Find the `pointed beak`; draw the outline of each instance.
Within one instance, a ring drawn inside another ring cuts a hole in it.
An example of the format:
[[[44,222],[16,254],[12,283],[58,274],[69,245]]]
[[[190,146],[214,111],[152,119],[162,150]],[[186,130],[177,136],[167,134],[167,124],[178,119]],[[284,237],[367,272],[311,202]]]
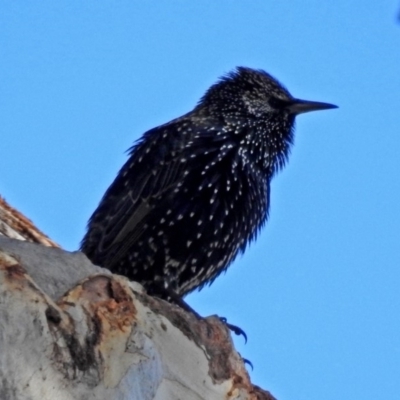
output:
[[[293,101],[285,108],[287,109],[292,113],[297,115],[298,114],[314,111],[330,109],[338,108],[337,106],[332,104],[312,101],[308,101],[299,99],[293,99]]]

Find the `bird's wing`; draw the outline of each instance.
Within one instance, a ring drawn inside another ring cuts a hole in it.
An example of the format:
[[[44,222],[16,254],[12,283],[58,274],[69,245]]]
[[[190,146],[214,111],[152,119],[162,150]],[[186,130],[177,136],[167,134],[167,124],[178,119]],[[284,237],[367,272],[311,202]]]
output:
[[[89,221],[88,232],[82,242],[82,250],[92,261],[110,269],[126,256],[133,243],[137,242],[146,230],[149,214],[154,215],[153,209],[159,204],[160,199],[164,199],[168,196],[167,192],[185,178],[185,171],[190,163],[190,171],[204,165],[205,158],[212,160],[218,153],[225,134],[217,135],[224,121],[194,120],[187,115],[146,132],[140,141],[130,149],[130,157],[122,168],[114,181],[105,194],[98,207]],[[186,161],[183,154],[191,159]]]
[[[89,226],[96,232],[96,226],[101,227],[97,231],[97,240],[94,259],[104,266],[110,268],[123,258],[133,243],[138,240],[145,230],[146,218],[153,208],[157,198],[162,198],[163,193],[167,192],[181,180],[185,165],[179,153],[179,148],[182,144],[182,139],[174,138],[178,122],[171,123],[149,131],[144,135],[143,139],[130,149],[130,158],[122,168],[117,177],[104,196],[98,208],[89,221]],[[85,244],[90,242],[90,238],[85,238],[82,247],[85,252]],[[172,137],[167,138],[163,135],[170,133]]]

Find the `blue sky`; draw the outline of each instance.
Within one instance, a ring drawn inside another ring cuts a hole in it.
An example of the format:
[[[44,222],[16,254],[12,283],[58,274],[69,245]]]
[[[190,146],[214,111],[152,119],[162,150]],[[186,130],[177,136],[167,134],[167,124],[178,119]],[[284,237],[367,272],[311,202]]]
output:
[[[398,1],[348,1],[322,2],[318,0],[278,2],[256,0],[148,1],[49,1],[32,2],[0,1],[0,193],[68,251],[77,249],[89,217],[126,158],[125,150],[145,131],[191,110],[203,93],[220,76],[238,65],[264,69],[282,81],[295,97],[338,104],[339,109],[307,114],[297,118],[296,141],[288,166],[273,180],[270,219],[257,242],[210,287],[188,297],[188,302],[202,315],[219,314],[243,328],[250,338],[246,346],[241,338],[235,339],[239,351],[255,365],[250,374],[255,383],[271,391],[280,400],[399,399],[400,393],[400,232],[400,137],[400,25],[396,20]]]

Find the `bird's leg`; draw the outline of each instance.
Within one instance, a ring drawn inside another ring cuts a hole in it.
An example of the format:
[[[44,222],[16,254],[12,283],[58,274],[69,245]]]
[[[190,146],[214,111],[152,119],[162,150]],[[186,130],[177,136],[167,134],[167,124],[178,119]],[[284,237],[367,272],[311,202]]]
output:
[[[169,288],[162,287],[160,284],[157,288],[159,293],[162,294],[162,298],[166,299],[182,308],[184,310],[195,315],[199,319],[205,319],[199,315],[188,303],[184,301],[182,297],[177,294],[176,292]],[[243,335],[244,339],[247,344],[247,336],[245,332],[239,327],[235,325],[231,324],[227,322],[227,318],[223,317],[219,317],[220,321],[231,331],[237,335]]]
[[[172,302],[180,307],[184,310],[194,315],[199,319],[203,319],[189,304],[183,300],[183,298],[174,292],[172,289],[167,288],[165,289],[164,289],[166,294],[167,294],[169,299],[173,301]]]

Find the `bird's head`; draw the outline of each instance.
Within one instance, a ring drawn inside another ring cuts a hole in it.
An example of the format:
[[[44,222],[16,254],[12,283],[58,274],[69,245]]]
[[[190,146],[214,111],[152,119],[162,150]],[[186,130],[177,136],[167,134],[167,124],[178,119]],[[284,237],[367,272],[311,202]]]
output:
[[[210,119],[210,123],[215,124],[215,120],[219,121],[220,125],[225,127],[224,131],[226,135],[234,134],[238,138],[236,142],[240,148],[240,153],[243,159],[248,160],[257,165],[271,176],[285,165],[293,142],[293,128],[296,115],[307,112],[335,108],[332,104],[295,99],[282,84],[263,70],[258,70],[242,67],[238,67],[209,88],[195,109],[201,116],[203,120]]]
[[[240,118],[273,119],[278,115],[282,118],[293,120],[297,114],[313,111],[333,108],[337,108],[332,104],[302,100],[294,98],[284,86],[277,80],[263,70],[257,70],[244,67],[237,67],[236,69],[220,79],[217,83],[210,87],[200,101],[198,107],[205,108],[214,115],[227,115]]]

